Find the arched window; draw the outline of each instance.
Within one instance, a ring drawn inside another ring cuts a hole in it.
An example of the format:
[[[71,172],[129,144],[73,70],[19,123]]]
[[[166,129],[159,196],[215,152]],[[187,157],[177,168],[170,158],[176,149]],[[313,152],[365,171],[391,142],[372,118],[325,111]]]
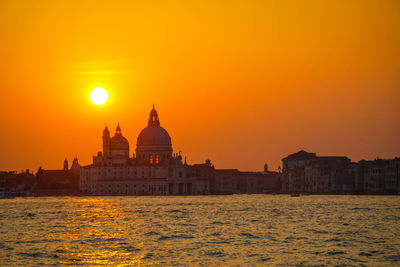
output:
[[[156,155],[155,162],[157,164],[159,164],[159,155]]]
[[[150,155],[150,164],[153,164],[154,162],[153,155]]]

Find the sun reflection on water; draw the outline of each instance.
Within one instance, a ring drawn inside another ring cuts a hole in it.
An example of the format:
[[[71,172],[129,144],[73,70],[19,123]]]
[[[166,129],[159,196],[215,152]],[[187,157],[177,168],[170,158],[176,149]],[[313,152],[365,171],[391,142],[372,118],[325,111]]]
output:
[[[71,247],[71,256],[81,260],[78,261],[83,264],[98,265],[136,266],[151,265],[156,262],[143,262],[143,258],[147,255],[143,250],[143,242],[138,242],[137,229],[135,222],[136,217],[134,212],[127,205],[123,205],[120,201],[116,200],[100,198],[82,198],[74,202],[66,223],[71,230],[76,229],[73,233],[69,235],[71,244],[78,244],[74,247]],[[124,216],[124,214],[129,214],[129,219]]]

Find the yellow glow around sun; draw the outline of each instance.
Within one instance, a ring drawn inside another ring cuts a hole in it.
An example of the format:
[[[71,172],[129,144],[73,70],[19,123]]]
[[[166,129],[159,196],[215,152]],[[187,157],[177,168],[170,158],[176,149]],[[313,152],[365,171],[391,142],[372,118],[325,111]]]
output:
[[[92,90],[90,94],[90,98],[93,103],[97,105],[102,105],[107,102],[108,98],[108,93],[104,88],[98,87]]]

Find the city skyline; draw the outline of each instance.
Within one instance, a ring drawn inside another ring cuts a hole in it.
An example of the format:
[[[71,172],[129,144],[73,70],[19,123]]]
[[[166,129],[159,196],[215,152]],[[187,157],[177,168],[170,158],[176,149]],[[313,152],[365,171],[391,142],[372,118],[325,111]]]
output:
[[[283,168],[282,164],[284,160],[288,154],[295,154],[303,152],[308,149],[300,148],[285,155],[279,160],[279,164],[277,168],[271,167],[268,162],[264,162],[264,164],[257,169],[248,170],[246,169],[241,169],[236,166],[223,167],[217,166],[220,169],[232,169],[244,171],[260,171],[265,170],[266,166],[270,171],[279,171]],[[208,157],[196,162],[190,161],[190,155],[183,153],[181,149],[176,150],[174,149],[172,154],[180,155],[186,161],[191,164],[195,164],[204,161],[204,159],[213,163],[210,157]],[[371,158],[363,158],[356,160],[349,158],[350,162],[355,162],[378,160],[390,160],[393,158],[397,159],[399,156],[398,154],[394,154],[394,156],[390,157],[382,157],[378,156]],[[72,162],[72,160],[78,162],[78,157],[76,153],[75,156],[71,157],[71,158],[67,156],[63,158],[63,163],[53,167],[50,167],[50,169],[60,169],[62,164],[64,164],[64,169],[66,163],[68,167],[68,162]],[[132,157],[135,158],[135,148],[130,149],[129,146],[130,139],[127,137],[128,147],[128,157]],[[18,173],[19,170],[23,173],[27,170],[29,170],[35,173],[35,169],[21,168],[21,169],[9,170],[2,170],[5,171],[15,171]],[[115,133],[122,132],[119,120],[116,125]],[[342,157],[348,158],[348,155],[342,154],[334,154],[333,156]],[[110,125],[105,124],[105,129],[112,129],[114,128]],[[48,167],[44,163],[37,168]],[[88,163],[78,164],[84,166],[90,164],[90,162]],[[316,152],[321,156],[328,155],[318,152]],[[98,147],[99,154],[101,150],[101,146]],[[153,110],[155,110],[155,104],[153,104]],[[91,159],[93,156],[93,152],[90,157]],[[101,140],[97,138],[99,142]]]
[[[267,164],[269,169],[273,171],[276,171],[282,168],[282,162],[283,158],[292,153],[296,151],[316,151],[299,146],[297,148],[287,153],[280,158],[272,160],[272,162],[278,162],[278,166],[271,166],[270,162],[266,161],[260,163],[260,165],[253,169],[249,169],[241,168],[235,165],[221,166],[215,165],[221,169],[238,169],[246,171],[262,171],[264,168],[264,164]],[[50,166],[43,162],[36,168],[30,168],[22,166],[21,168],[9,169],[4,169],[4,171],[16,171],[29,169],[35,172],[39,167],[45,167],[51,169],[60,169],[65,159],[72,162],[72,159],[79,158],[80,153],[76,153],[66,156],[62,157],[62,161],[57,162],[56,165]],[[345,156],[349,157],[352,162],[357,162],[363,160],[385,159],[396,158],[400,155],[395,153],[386,157],[383,157],[379,155],[369,158],[363,157],[365,158],[353,159],[347,154],[338,152],[335,156]],[[205,159],[210,160],[215,164],[212,157],[207,157],[200,159],[196,161],[191,159],[188,153],[181,154],[187,159],[189,163],[201,162]],[[104,124],[104,126],[112,131],[114,126],[115,126],[117,128],[125,126],[117,120],[113,126],[113,121],[109,124]],[[90,164],[90,159],[88,162],[84,162],[80,161],[80,165],[84,166]],[[93,155],[93,153],[89,155],[82,155],[84,159],[88,158],[91,159]],[[131,156],[135,154],[134,149],[129,150],[129,155]],[[183,149],[174,149],[174,153],[181,153]],[[99,146],[100,139],[96,138],[99,152],[100,150],[100,144]],[[127,136],[127,140],[135,140],[135,137],[131,137]],[[328,155],[328,153],[322,153],[319,151],[316,152],[321,155]],[[172,139],[172,143],[174,144],[174,139]],[[96,131],[100,133],[100,130]],[[154,109],[155,104],[153,104]]]
[[[50,265],[143,266],[363,266],[400,265],[400,104],[400,0],[232,0],[226,1],[136,0],[0,0],[0,266]]]
[[[298,150],[315,151],[322,155],[345,155],[354,160],[397,157],[400,150],[399,104],[400,40],[399,4],[395,1],[367,1],[359,2],[333,1],[323,4],[317,1],[301,2],[234,2],[227,4],[208,1],[201,3],[137,3],[120,1],[111,7],[104,3],[88,1],[84,3],[56,2],[3,1],[0,5],[0,31],[2,35],[0,73],[0,122],[3,126],[0,132],[0,170],[59,168],[65,158],[78,157],[82,166],[91,162],[92,151],[98,150],[98,132],[106,125],[112,126],[119,121],[128,139],[133,140],[145,123],[149,106],[154,103],[162,113],[162,119],[173,137],[174,149],[184,151],[190,162],[201,162],[207,157],[219,168],[237,168],[243,170],[261,170],[266,162],[275,171],[284,156]],[[92,104],[88,96],[94,87],[104,87],[109,93],[109,101],[101,107]]]

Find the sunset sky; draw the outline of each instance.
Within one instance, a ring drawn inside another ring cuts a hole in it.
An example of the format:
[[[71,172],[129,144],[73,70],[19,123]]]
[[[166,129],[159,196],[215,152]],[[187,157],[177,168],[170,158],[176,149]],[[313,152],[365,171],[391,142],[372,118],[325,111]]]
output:
[[[0,170],[14,170],[46,168],[62,168],[65,156],[71,161],[76,154],[81,165],[91,164],[92,156],[101,150],[103,129],[106,124],[113,135],[118,122],[130,144],[130,155],[134,152],[137,135],[147,124],[148,115],[154,102],[158,111],[161,125],[170,133],[175,151],[182,151],[190,163],[200,163],[209,158],[217,168],[237,168],[241,170],[262,170],[265,161],[275,171],[284,156],[302,149],[322,155],[344,155],[354,160],[400,156],[400,2],[396,0],[272,1],[172,1],[37,1],[14,1],[0,0]],[[90,103],[89,94],[94,87],[103,87],[109,92],[109,100],[103,107]]]

